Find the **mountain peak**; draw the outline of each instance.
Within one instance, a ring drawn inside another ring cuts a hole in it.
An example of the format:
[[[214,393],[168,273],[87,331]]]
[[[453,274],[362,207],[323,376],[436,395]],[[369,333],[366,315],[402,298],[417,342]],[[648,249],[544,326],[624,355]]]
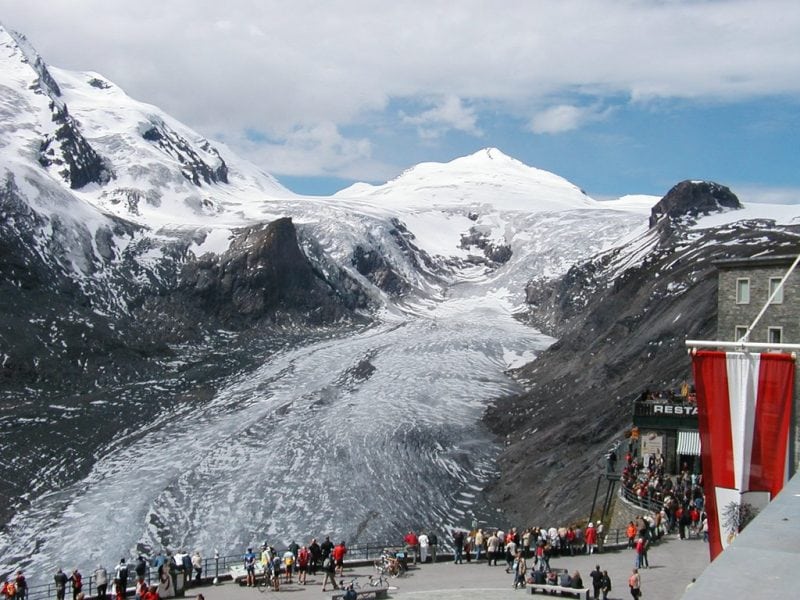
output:
[[[23,34],[7,28],[0,22],[0,47],[6,47],[12,50],[11,59],[16,58],[20,63],[27,64],[38,76],[37,84],[40,90],[54,99],[62,95],[58,85],[48,70],[45,62],[33,46]]]
[[[493,147],[487,147],[472,154],[443,163],[424,162],[407,169],[396,178],[380,186],[357,184],[337,193],[336,197],[370,198],[386,205],[390,204],[395,207],[446,207],[455,208],[488,206],[501,210],[533,212],[569,210],[596,206],[595,202],[578,187],[556,174],[529,166]]]
[[[486,159],[491,160],[516,160],[502,152],[502,151],[495,147],[486,147],[464,158]]]
[[[659,222],[662,217],[667,216],[671,219],[687,216],[695,218],[702,214],[708,214],[714,212],[721,212],[727,209],[739,209],[743,208],[737,196],[727,187],[717,183],[706,181],[692,181],[686,180],[675,185],[652,209],[649,224],[651,228]]]

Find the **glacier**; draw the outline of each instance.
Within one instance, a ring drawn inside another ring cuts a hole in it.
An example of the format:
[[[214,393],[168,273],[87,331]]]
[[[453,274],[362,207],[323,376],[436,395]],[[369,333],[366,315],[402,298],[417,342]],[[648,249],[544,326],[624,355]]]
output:
[[[507,440],[491,435],[480,420],[490,402],[523,390],[509,370],[530,361],[554,341],[518,320],[529,280],[561,276],[573,265],[610,248],[638,240],[639,253],[625,253],[624,260],[639,261],[648,249],[647,217],[657,198],[637,195],[599,203],[559,176],[530,167],[491,147],[447,163],[422,163],[379,187],[359,183],[330,197],[296,196],[264,172],[154,107],[137,101],[97,73],[68,71],[46,66],[20,36],[0,28],[0,151],[3,180],[14,181],[34,218],[33,247],[41,255],[63,248],[63,269],[83,288],[104,290],[104,302],[93,309],[98,315],[129,312],[125,290],[113,273],[125,259],[139,264],[137,287],[157,282],[175,244],[186,244],[188,259],[225,253],[238,229],[288,216],[296,223],[302,249],[345,271],[367,291],[372,302],[363,325],[345,328],[330,327],[242,350],[255,356],[247,366],[221,354],[213,378],[213,385],[179,388],[177,378],[101,386],[76,406],[46,397],[35,418],[58,432],[58,445],[34,445],[35,476],[19,491],[13,514],[0,532],[0,570],[26,569],[32,582],[47,580],[58,566],[84,569],[163,549],[235,554],[266,539],[277,546],[323,534],[358,542],[397,540],[408,527],[445,530],[475,520],[497,525],[501,517],[480,493],[497,474],[495,459]],[[44,164],[37,159],[42,139],[54,134],[52,103],[68,108],[74,127],[102,160],[109,176],[72,190],[56,149]],[[407,286],[402,294],[387,293],[354,267],[356,250],[376,252]],[[120,432],[107,442],[92,444],[92,435],[70,426],[80,420],[94,427],[120,419]],[[14,429],[0,428],[2,458],[11,468],[23,460],[14,450]],[[20,395],[5,394],[3,423],[25,423]],[[177,373],[194,362],[196,349],[175,344],[168,368]],[[90,466],[73,476],[75,452]],[[490,257],[481,245],[502,250],[503,261]],[[235,332],[217,330],[214,338],[236,340]],[[3,365],[14,350],[2,347]]]

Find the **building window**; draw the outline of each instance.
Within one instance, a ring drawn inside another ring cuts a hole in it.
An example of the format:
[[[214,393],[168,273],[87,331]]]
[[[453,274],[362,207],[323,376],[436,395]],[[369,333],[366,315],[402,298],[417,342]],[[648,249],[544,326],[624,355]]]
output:
[[[779,304],[783,303],[783,297],[784,285],[779,288],[782,278],[769,278],[769,297],[772,297],[772,294],[778,289],[777,293],[770,303],[774,304]]]
[[[750,282],[749,278],[738,278],[736,284],[736,304],[749,304],[750,300]]]
[[[782,343],[782,327],[768,327],[767,335],[768,343],[771,344],[778,344]]]
[[[747,332],[748,327],[744,326],[736,326],[735,329],[735,341],[738,341],[737,342],[743,338]]]

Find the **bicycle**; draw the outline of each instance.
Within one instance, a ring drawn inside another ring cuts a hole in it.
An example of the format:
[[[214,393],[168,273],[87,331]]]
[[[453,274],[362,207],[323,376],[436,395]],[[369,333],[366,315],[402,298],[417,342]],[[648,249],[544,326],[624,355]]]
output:
[[[264,579],[257,584],[258,591],[262,593],[269,591],[273,589],[272,570],[269,566],[265,566],[262,573],[263,578]]]
[[[263,593],[271,589],[271,584],[269,571],[266,569],[264,569],[263,574],[263,579],[257,585],[259,592]]]
[[[374,566],[376,570],[385,575],[387,575],[393,578],[405,575],[406,569],[402,561],[397,558],[390,556],[388,553],[384,552],[379,559],[374,562]]]
[[[374,587],[389,588],[389,581],[387,577],[384,569],[379,569],[377,575],[370,574],[368,583],[370,587]]]
[[[345,583],[344,579],[340,580],[339,585],[340,589],[346,589],[351,586],[354,590],[360,590],[360,585],[357,578],[359,576],[354,576],[350,579],[349,583]]]

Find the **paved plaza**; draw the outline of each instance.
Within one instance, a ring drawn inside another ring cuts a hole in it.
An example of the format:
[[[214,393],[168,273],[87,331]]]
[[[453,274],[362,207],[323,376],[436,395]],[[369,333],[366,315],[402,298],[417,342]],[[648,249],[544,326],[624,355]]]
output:
[[[504,565],[489,567],[483,562],[458,564],[451,562],[440,562],[435,565],[429,564],[410,569],[405,577],[390,580],[389,598],[452,600],[473,597],[485,600],[529,596],[529,590],[513,590],[513,576],[505,572]],[[698,539],[682,540],[671,534],[649,550],[650,568],[641,570],[643,597],[649,600],[674,600],[682,597],[688,584],[702,572],[709,562],[707,545]],[[580,572],[585,585],[592,586],[589,574],[597,564],[611,576],[612,588],[609,599],[631,599],[627,582],[633,566],[634,555],[632,550],[623,549],[590,556],[556,557],[551,560],[551,567]],[[207,586],[187,590],[187,598],[194,598],[201,592],[207,600],[255,600],[268,596],[285,595],[295,600],[314,599],[328,599],[332,591],[321,592],[322,576],[309,578],[307,586],[281,584],[281,592],[261,592],[229,582],[216,586]],[[372,572],[369,566],[345,568],[344,580],[355,578],[361,581],[362,588],[367,589],[367,575]],[[538,594],[540,598],[550,597]]]

